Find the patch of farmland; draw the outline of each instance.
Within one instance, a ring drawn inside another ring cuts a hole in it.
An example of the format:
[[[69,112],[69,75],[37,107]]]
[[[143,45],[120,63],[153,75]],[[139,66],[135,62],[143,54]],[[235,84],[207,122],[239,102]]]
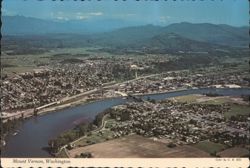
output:
[[[119,139],[110,140],[105,142],[78,148],[69,151],[71,157],[75,157],[75,156],[85,152],[89,152],[96,158],[164,158],[168,157],[172,158],[185,157],[209,157],[211,156],[207,153],[194,147],[187,145],[173,147],[171,148],[167,146],[167,144],[137,135],[130,135],[128,136],[119,138]]]

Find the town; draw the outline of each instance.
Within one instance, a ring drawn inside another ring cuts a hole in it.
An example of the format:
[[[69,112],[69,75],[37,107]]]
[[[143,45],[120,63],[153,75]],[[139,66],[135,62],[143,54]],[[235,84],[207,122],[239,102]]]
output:
[[[117,157],[111,151],[111,147],[117,147],[123,144],[122,140],[124,138],[132,144],[125,147],[124,151],[120,151],[120,155],[127,157],[136,154],[141,155],[140,149],[147,151],[151,145],[157,146],[157,143],[165,144],[168,149],[169,153],[165,153],[160,150],[151,150],[151,154],[161,157],[172,157],[173,153],[182,151],[181,156],[196,156],[195,153],[199,156],[219,157],[221,156],[226,157],[239,155],[240,156],[247,156],[249,147],[249,124],[250,118],[249,109],[249,102],[239,98],[220,96],[192,95],[191,96],[183,96],[175,98],[158,101],[151,99],[131,102],[124,105],[118,105],[102,113],[98,114],[94,123],[98,125],[100,129],[88,133],[80,139],[68,144],[66,149],[67,157],[103,157],[102,151],[110,156],[108,157]],[[137,148],[135,141],[146,142],[144,147],[132,152],[127,152]],[[192,149],[194,155],[188,153],[187,146]],[[195,102],[190,103],[191,97]],[[206,152],[208,155],[201,152],[202,151]],[[236,111],[235,106],[238,106]],[[105,149],[101,148],[105,146]]]
[[[245,112],[249,111],[248,107],[237,106],[235,111],[230,113],[237,113],[239,108],[245,115],[236,115],[225,117],[233,108],[227,104],[192,104],[170,100],[157,101],[148,97],[141,101],[140,96],[154,94],[169,93],[183,90],[207,88],[250,88],[248,62],[243,59],[239,61],[219,62],[207,63],[206,61],[199,63],[195,62],[188,64],[179,64],[183,56],[162,55],[162,56],[148,55],[137,57],[121,56],[115,57],[95,56],[72,58],[56,58],[51,55],[49,63],[25,72],[16,73],[12,72],[4,74],[1,82],[2,86],[1,117],[4,123],[5,131],[1,142],[3,146],[6,144],[5,139],[10,132],[14,136],[20,133],[14,130],[26,118],[79,105],[82,105],[99,100],[106,100],[114,98],[132,99],[131,103],[115,107],[109,110],[110,114],[103,116],[101,112],[97,116],[94,122],[87,126],[80,122],[78,126],[81,130],[74,129],[60,135],[56,138],[49,141],[50,153],[57,157],[103,157],[101,153],[89,150],[89,148],[100,149],[93,144],[102,146],[105,142],[109,143],[107,149],[118,147],[113,145],[125,138],[124,151],[138,145],[131,142],[138,142],[155,145],[155,139],[165,142],[154,148],[154,152],[150,150],[147,157],[153,156],[168,157],[177,156],[172,153],[183,151],[178,156],[190,156],[196,157],[201,156],[219,156],[222,149],[235,151],[234,147],[241,146],[238,150],[239,156],[245,156],[249,137],[247,133],[248,124]],[[219,144],[221,150],[205,151],[192,147],[192,145],[202,146],[203,144],[213,146]],[[162,146],[168,147],[171,154],[157,154],[160,149],[166,152]],[[133,153],[121,153],[121,157],[133,156]],[[107,157],[114,157],[111,152],[107,152]],[[144,153],[138,150],[135,155]],[[189,155],[188,149],[194,151]],[[194,67],[189,68],[190,64]],[[91,151],[91,155],[87,152]]]
[[[237,69],[237,67],[233,70],[232,65],[228,67],[224,68],[220,65],[213,68],[208,67],[191,70],[185,70],[169,71],[153,74],[148,72],[156,71],[157,67],[155,67],[152,59],[139,60],[130,58],[118,58],[118,61],[114,59],[96,58],[83,59],[85,60],[75,59],[69,59],[63,62],[52,63],[52,65],[38,69],[34,69],[32,72],[28,72],[7,76],[1,81],[3,94],[1,104],[3,115],[20,111],[24,111],[28,109],[36,110],[53,105],[56,105],[66,101],[72,96],[78,95],[93,90],[97,91],[90,95],[89,98],[96,99],[100,98],[122,96],[130,94],[136,94],[157,93],[180,89],[185,89],[205,87],[249,87],[248,72],[243,69]],[[168,60],[165,60],[167,66]],[[157,58],[155,61],[158,62]]]
[[[224,115],[230,108],[226,105],[191,104],[174,102],[169,100],[165,100],[155,104],[150,102],[136,103],[132,103],[115,107],[110,113],[110,116],[120,122],[112,127],[111,130],[116,132],[115,136],[127,135],[133,133],[134,133],[148,137],[155,137],[159,138],[163,137],[176,140],[176,144],[187,144],[196,143],[208,139],[213,142],[225,144],[229,146],[233,146],[236,144],[236,140],[246,145],[249,137],[248,130],[248,124],[249,118],[247,118],[243,121],[239,121],[231,119],[227,122]]]

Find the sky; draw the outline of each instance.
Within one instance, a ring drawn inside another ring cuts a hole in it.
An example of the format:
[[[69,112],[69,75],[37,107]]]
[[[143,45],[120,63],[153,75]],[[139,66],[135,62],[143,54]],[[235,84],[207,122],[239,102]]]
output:
[[[142,0],[138,1],[134,0],[120,0],[116,1],[112,0],[87,0],[83,1],[79,0],[63,0],[65,1],[57,0],[54,1],[50,0],[3,0],[2,9],[3,15],[18,15],[43,19],[67,21],[68,20],[80,20],[84,21],[99,20],[107,20],[112,19],[124,21],[135,22],[139,24],[144,24],[167,25],[173,23],[185,22],[198,23],[203,23],[226,24],[236,26],[248,26],[249,21],[249,17],[248,13],[249,9],[249,4],[248,0],[174,0]]]

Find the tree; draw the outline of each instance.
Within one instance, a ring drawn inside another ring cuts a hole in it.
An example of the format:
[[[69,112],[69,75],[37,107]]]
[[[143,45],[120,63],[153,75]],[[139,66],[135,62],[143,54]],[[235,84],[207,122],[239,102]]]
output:
[[[73,149],[73,148],[70,143],[68,143],[66,148],[69,150]]]
[[[125,111],[121,113],[121,121],[125,121],[130,119],[130,116],[128,111]]]
[[[171,142],[168,144],[167,143],[167,147],[172,148],[176,147],[176,144],[175,144]]]
[[[37,110],[38,109],[34,108],[34,116],[37,116],[38,114]]]
[[[209,154],[212,156],[217,157],[216,151],[214,151]]]
[[[92,153],[88,152],[83,152],[85,153],[81,153],[80,156],[80,157],[85,158],[92,158],[93,157]]]
[[[156,103],[156,100],[155,99],[151,99],[150,102],[154,104]]]

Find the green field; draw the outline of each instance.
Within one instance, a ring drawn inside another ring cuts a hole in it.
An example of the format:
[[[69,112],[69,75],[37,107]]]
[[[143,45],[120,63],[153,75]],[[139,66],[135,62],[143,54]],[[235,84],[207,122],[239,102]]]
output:
[[[228,97],[222,97],[218,98],[219,97],[216,98],[202,102],[200,103],[203,104],[212,104],[217,105],[227,103],[231,101]]]
[[[76,146],[85,146],[98,143],[106,141],[113,138],[113,132],[109,130],[103,130],[101,131],[97,131],[99,132],[92,133],[88,136],[75,143]],[[103,133],[100,133],[101,132]]]
[[[31,54],[15,55],[7,55],[7,54],[3,52],[2,55],[1,59],[3,68],[2,73],[5,74],[11,75],[12,74],[26,72],[30,72],[37,68],[41,66],[48,65],[54,62],[60,62],[66,59],[70,59],[75,58],[79,59],[90,58],[100,57],[109,58],[128,57],[128,55],[124,54],[119,55],[110,53],[104,51],[100,51],[98,50],[102,48],[94,47],[84,47],[80,48],[62,48],[52,49],[42,53]],[[146,58],[136,57],[139,55],[133,54],[129,54],[129,56],[134,58],[138,60],[142,59],[142,60]]]
[[[226,111],[225,116],[226,118],[230,118],[231,116],[242,115],[246,115],[246,116],[250,114],[250,106],[245,105],[241,105],[233,104],[232,103],[231,108],[227,113]]]
[[[114,120],[116,119],[109,119],[107,120],[106,121],[105,128],[110,129],[108,128],[112,128],[112,126],[116,123],[118,123]]]
[[[195,147],[208,153],[211,155],[215,155],[216,153],[221,151],[225,149],[226,147],[225,145],[221,144],[208,141],[202,141],[198,143],[193,145]]]
[[[85,137],[79,141],[74,144],[77,146],[85,146],[102,142],[112,139],[113,139],[114,135],[114,132],[109,129],[113,127],[111,126],[116,123],[114,119],[110,119],[109,117],[106,117],[104,123],[105,121],[104,127],[99,131],[93,131],[90,133]]]
[[[200,98],[200,95],[191,94],[191,95],[180,96],[175,98],[178,102],[183,102],[192,103],[196,103],[198,98]]]
[[[2,74],[8,74],[24,72],[29,72],[43,65],[47,65],[53,61],[53,59],[56,59],[56,61],[60,61],[64,59],[73,58],[82,58],[85,54],[89,54],[89,56],[99,56],[99,55],[103,56],[103,53],[97,53],[97,54],[90,51],[88,50],[99,49],[97,48],[89,48],[85,47],[87,48],[70,48],[56,49],[52,50],[42,53],[36,54],[16,55],[8,55],[4,53],[2,57],[1,58],[2,64],[4,68],[2,72],[4,73]],[[59,56],[57,58],[56,54],[57,55]],[[110,54],[105,54],[108,55]]]
[[[50,52],[46,52],[46,53],[34,55],[18,55],[8,56],[4,56],[1,58],[2,64],[3,65],[9,65],[11,66],[4,67],[3,70],[3,74],[8,74],[17,73],[28,72],[33,70],[37,68],[39,68],[39,66],[41,66],[49,64],[51,56],[51,54]]]
[[[202,95],[192,94],[190,95],[181,96],[174,98],[179,102],[193,103],[206,104],[221,104],[226,103],[231,101],[230,98],[226,97],[208,97],[204,95],[204,96]]]

